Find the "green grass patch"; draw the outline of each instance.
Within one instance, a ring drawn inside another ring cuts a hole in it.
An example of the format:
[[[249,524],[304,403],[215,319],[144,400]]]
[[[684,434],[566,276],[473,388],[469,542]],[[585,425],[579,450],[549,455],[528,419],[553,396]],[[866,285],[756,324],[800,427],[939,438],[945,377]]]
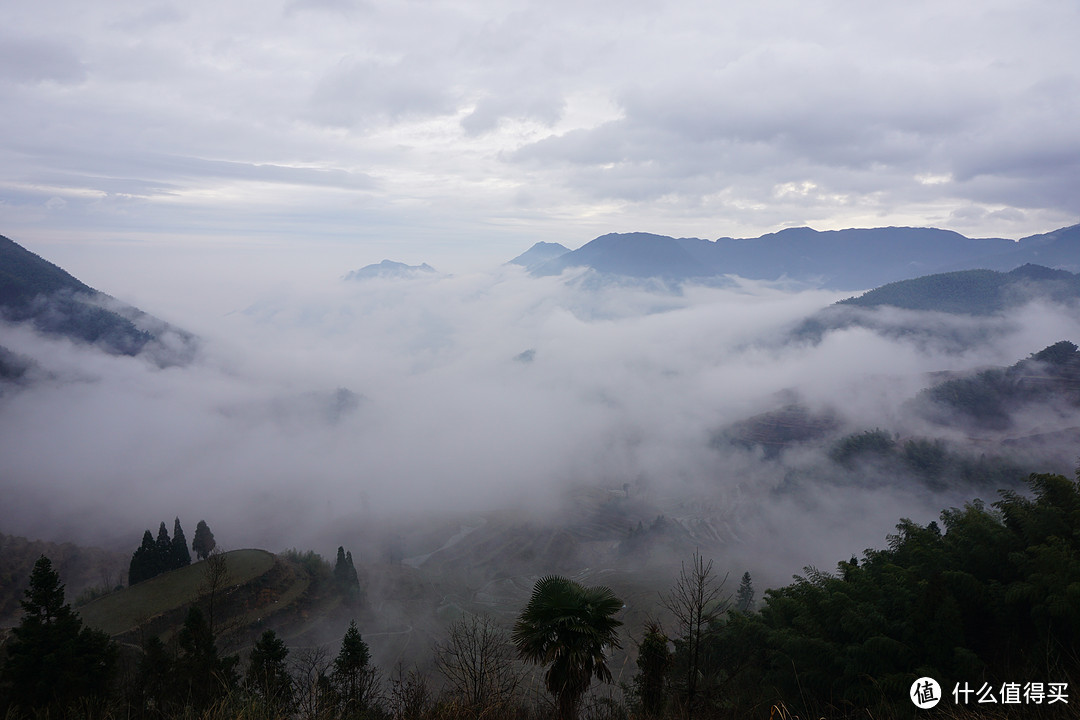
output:
[[[86,625],[115,636],[136,628],[155,616],[174,610],[194,601],[202,594],[205,578],[206,562],[197,562],[186,567],[169,572],[100,598],[80,608],[79,613]],[[275,555],[264,550],[246,549],[224,553],[229,575],[228,587],[243,585],[263,575],[274,566]]]

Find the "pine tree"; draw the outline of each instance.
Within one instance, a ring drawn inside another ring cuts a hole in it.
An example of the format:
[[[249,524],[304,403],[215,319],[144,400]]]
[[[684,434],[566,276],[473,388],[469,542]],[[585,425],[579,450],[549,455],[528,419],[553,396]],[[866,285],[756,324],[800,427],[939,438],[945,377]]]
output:
[[[165,712],[171,709],[176,700],[177,690],[176,661],[159,637],[151,636],[143,642],[143,653],[139,663],[133,690],[134,698],[140,708],[155,707]]]
[[[673,657],[668,645],[669,640],[658,623],[650,620],[646,626],[646,634],[639,646],[638,657],[636,663],[639,671],[633,680],[633,691],[641,705],[642,714],[646,717],[658,717],[662,714],[667,697],[667,677],[673,662]]]
[[[214,536],[206,522],[201,519],[198,523],[192,543],[192,547],[199,559],[204,560],[208,558],[210,554],[216,547]]]
[[[156,575],[174,568],[172,560],[173,556],[172,540],[170,539],[168,531],[164,522],[161,522],[156,542],[156,556],[158,569]]]
[[[43,555],[35,563],[22,605],[24,614],[19,626],[13,629],[13,640],[7,644],[7,660],[2,669],[0,697],[6,695],[14,705],[27,709],[62,708],[76,699],[102,695],[106,691],[116,663],[118,649],[105,633],[82,627],[82,621],[64,601],[64,587],[48,558]]]
[[[350,551],[345,551],[343,547],[339,546],[333,574],[335,585],[348,602],[354,604],[358,603],[361,594],[359,580]]]
[[[356,569],[355,568],[351,551],[346,551],[346,565],[347,575],[346,579],[349,584],[358,585],[359,581]]]
[[[375,669],[369,667],[370,653],[368,645],[363,640],[354,620],[351,623],[342,641],[340,652],[333,663],[331,682],[336,693],[342,718],[358,717],[366,710],[373,699],[376,681]]]
[[[183,626],[176,636],[180,651],[176,666],[176,678],[181,694],[197,712],[203,711],[237,685],[239,680],[235,668],[239,660],[237,656],[219,657],[213,633],[202,612],[194,604],[189,609]]]
[[[289,650],[273,630],[266,630],[253,647],[251,652],[245,681],[248,688],[262,697],[275,715],[288,715],[293,705],[292,681],[286,661]]]
[[[151,532],[147,529],[144,534],[141,545],[133,554],[129,567],[129,573],[128,582],[129,586],[148,579],[158,574],[156,545]]]
[[[191,557],[187,547],[187,543],[178,516],[175,520],[171,551],[172,565],[173,568],[180,568],[190,565],[191,561]]]
[[[346,555],[343,545],[338,547],[337,552],[333,575],[336,584],[342,586],[345,584],[347,576]]]
[[[755,593],[750,574],[747,570],[742,577],[736,596],[736,609],[742,612],[749,612],[753,607]]]

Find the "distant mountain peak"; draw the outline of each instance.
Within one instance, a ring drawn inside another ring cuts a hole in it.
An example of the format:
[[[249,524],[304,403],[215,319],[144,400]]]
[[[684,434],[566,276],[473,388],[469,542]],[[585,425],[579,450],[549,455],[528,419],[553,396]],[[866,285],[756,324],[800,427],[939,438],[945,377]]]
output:
[[[536,243],[525,252],[512,259],[507,263],[521,266],[530,271],[571,251],[566,247],[558,243],[541,241]]]
[[[578,249],[564,254],[531,270],[534,275],[556,275],[570,267],[589,267],[601,273],[637,278],[660,278],[680,280],[714,274],[702,265],[679,241],[671,237],[642,232],[628,233],[610,233],[596,238]]]
[[[402,279],[437,273],[435,269],[426,263],[419,265],[410,265],[385,259],[379,263],[367,265],[357,270],[351,271],[343,277],[345,281],[359,281],[378,278],[383,279]]]

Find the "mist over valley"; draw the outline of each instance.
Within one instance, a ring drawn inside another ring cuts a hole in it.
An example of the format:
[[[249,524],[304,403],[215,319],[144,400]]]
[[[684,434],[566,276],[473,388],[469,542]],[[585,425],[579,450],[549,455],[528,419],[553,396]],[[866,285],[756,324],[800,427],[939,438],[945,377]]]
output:
[[[224,720],[716,720],[984,715],[1077,719],[1080,660],[1080,303],[1080,14],[1070,2],[748,3],[370,2],[363,0],[101,3],[55,0],[6,6],[0,34],[0,518],[0,717]]]
[[[683,536],[634,553],[666,567],[699,546],[738,572],[750,567],[768,584],[877,543],[901,515],[923,518],[1034,471],[1070,471],[1077,425],[1075,396],[1054,392],[1000,409],[1005,421],[990,423],[964,407],[926,410],[926,394],[946,380],[1014,364],[1059,341],[1078,337],[1074,295],[1035,286],[1016,302],[960,312],[922,291],[925,307],[836,303],[852,293],[725,275],[722,283],[651,281],[580,268],[537,278],[511,264],[455,276],[422,269],[401,274],[343,273],[319,286],[261,295],[244,308],[226,308],[181,331],[196,352],[164,367],[146,352],[118,355],[105,340],[90,341],[9,315],[1,344],[30,369],[3,384],[0,413],[3,472],[8,488],[3,521],[7,533],[49,540],[127,547],[152,517],[204,517],[228,526],[229,546],[329,548],[345,543],[365,562],[379,559],[385,536],[399,537],[407,557],[431,557],[463,527],[483,526],[454,542],[457,554],[497,528],[489,513],[508,513],[543,532],[566,531],[583,554],[579,567],[617,566],[626,531],[665,517]],[[837,459],[837,443],[876,430],[896,445],[933,443],[965,472],[924,477],[903,463],[879,472],[874,456]],[[518,566],[510,554],[495,572],[542,573],[543,562]],[[844,309],[845,321],[821,324],[808,337],[806,324]],[[999,459],[1020,470],[1011,478],[989,470]],[[605,532],[585,530],[595,514]],[[1076,277],[1059,270],[1056,288]]]

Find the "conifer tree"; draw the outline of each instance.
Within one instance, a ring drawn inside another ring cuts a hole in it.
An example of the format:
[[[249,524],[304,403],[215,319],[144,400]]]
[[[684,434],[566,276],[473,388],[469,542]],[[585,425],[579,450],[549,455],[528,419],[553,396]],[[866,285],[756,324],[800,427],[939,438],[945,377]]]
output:
[[[669,640],[658,623],[650,620],[646,625],[646,633],[639,647],[638,657],[636,663],[639,671],[633,680],[633,691],[641,705],[642,714],[646,717],[660,717],[663,712],[667,697],[667,677],[673,664],[673,657],[668,645]]]
[[[199,559],[204,560],[208,558],[210,554],[216,547],[216,543],[214,536],[206,522],[203,520],[199,520],[192,543],[192,548]]]
[[[158,636],[151,636],[143,642],[143,653],[139,663],[133,690],[134,698],[140,708],[155,707],[165,712],[171,709],[177,698],[176,660]]]
[[[377,680],[375,669],[369,667],[370,653],[367,643],[363,641],[355,621],[351,621],[342,642],[339,653],[333,663],[333,668],[330,679],[338,700],[341,716],[346,718],[357,717],[367,709],[374,699]]]
[[[129,573],[128,582],[129,586],[148,579],[159,573],[157,558],[157,547],[151,532],[147,529],[144,534],[141,545],[133,554],[129,567]]]
[[[742,577],[736,596],[736,609],[742,612],[749,612],[753,607],[755,593],[750,574],[747,570]]]
[[[347,574],[346,559],[346,555],[343,546],[338,547],[333,574],[334,580],[339,586],[344,585]]]
[[[289,651],[284,643],[273,630],[266,630],[253,647],[250,656],[245,682],[248,689],[260,695],[275,714],[285,715],[289,713],[293,705],[292,681],[286,661]]]
[[[358,584],[358,576],[355,567],[351,551],[346,551],[346,561],[347,581],[353,584]]]
[[[175,520],[171,549],[172,565],[173,568],[180,568],[190,565],[191,561],[191,557],[187,547],[187,542],[178,517]]]
[[[189,705],[198,712],[203,711],[237,685],[238,679],[235,667],[239,659],[235,656],[219,657],[214,635],[201,610],[193,604],[189,610],[183,626],[176,636],[180,651],[176,666],[176,677],[181,694]]]
[[[359,602],[361,594],[359,580],[350,551],[345,551],[343,547],[339,546],[333,574],[335,584],[347,601],[354,604]]]
[[[0,697],[6,696],[13,704],[26,710],[64,709],[71,701],[105,694],[119,653],[117,647],[105,633],[82,627],[82,621],[64,601],[64,587],[48,558],[43,555],[35,563],[22,605],[24,614],[19,626],[13,629],[13,640],[7,644],[7,658],[0,675]]]
[[[170,570],[174,567],[172,563],[173,554],[172,541],[169,536],[165,523],[161,521],[156,541],[156,550],[158,570],[155,574],[159,574]]]

